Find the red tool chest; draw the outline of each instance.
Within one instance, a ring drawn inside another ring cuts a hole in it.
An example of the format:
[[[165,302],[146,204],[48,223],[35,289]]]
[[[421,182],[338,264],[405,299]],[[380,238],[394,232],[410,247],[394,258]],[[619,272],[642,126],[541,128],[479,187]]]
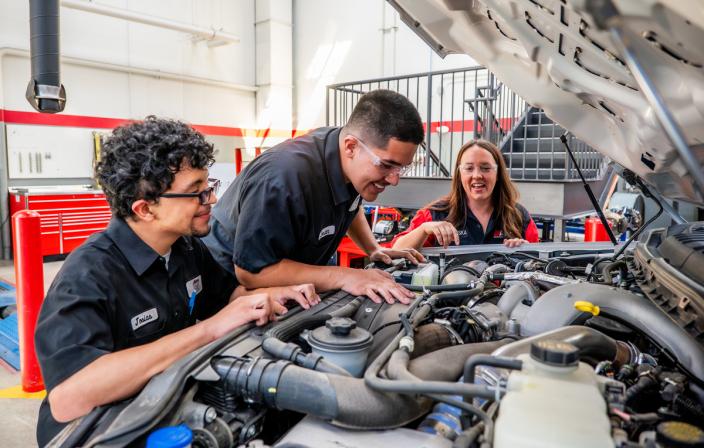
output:
[[[41,216],[41,236],[42,252],[43,256],[50,255],[67,254],[84,242],[92,234],[106,228],[111,217],[111,213],[104,194],[99,190],[89,190],[77,192],[49,192],[42,190],[35,191],[18,188],[10,190],[9,198],[11,214],[24,209],[36,210]]]

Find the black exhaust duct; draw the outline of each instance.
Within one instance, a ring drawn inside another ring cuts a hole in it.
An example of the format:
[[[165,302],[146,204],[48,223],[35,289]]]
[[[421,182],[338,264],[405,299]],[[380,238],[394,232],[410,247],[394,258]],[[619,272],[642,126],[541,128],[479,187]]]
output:
[[[60,81],[60,54],[59,31],[60,26],[59,17],[60,0],[30,0],[30,36],[31,58],[31,78],[27,87],[26,98],[35,110],[45,113],[56,113],[64,110],[66,99],[65,90]]]

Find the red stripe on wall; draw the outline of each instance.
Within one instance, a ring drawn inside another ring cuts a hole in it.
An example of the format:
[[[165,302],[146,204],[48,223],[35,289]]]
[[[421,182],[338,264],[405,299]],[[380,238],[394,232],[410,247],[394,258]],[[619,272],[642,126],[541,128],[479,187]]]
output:
[[[5,110],[0,108],[0,122],[11,124],[25,124],[55,126],[78,127],[105,129],[112,129],[120,125],[135,121],[127,119],[74,115],[56,114],[44,114],[36,112]],[[192,124],[193,128],[206,135],[212,135],[238,137],[253,137],[257,138],[278,137],[291,138],[306,134],[309,130],[283,130],[267,128],[263,129],[253,129],[233,127]],[[437,133],[439,128],[446,127],[445,133],[472,133],[474,124],[474,120],[447,120],[449,121],[431,122],[431,133]],[[511,118],[500,118],[502,127],[511,126]],[[427,130],[426,122],[422,125]]]
[[[466,133],[473,131],[474,124],[474,120],[456,120],[452,121],[448,120],[449,121],[431,122],[431,133],[437,133],[439,128],[444,127],[448,129],[442,131],[446,133],[450,132],[455,133],[460,133],[464,131]],[[516,120],[509,117],[499,118],[498,121],[504,129],[508,128]],[[478,125],[478,130],[481,130],[481,122]],[[424,130],[427,129],[424,122]]]
[[[129,122],[133,120],[74,115],[54,114],[45,114],[34,112],[3,110],[2,120],[6,123],[43,125],[54,126],[81,127],[100,128],[108,128],[110,129]]]
[[[112,129],[119,126],[136,120],[114,118],[60,114],[46,114],[35,112],[7,110],[0,109],[0,122],[11,124],[23,124],[70,127],[82,127],[104,129]],[[245,128],[192,124],[193,128],[206,135],[213,135],[239,137],[284,137],[289,138],[295,135],[301,135],[308,131],[267,129],[249,129]]]

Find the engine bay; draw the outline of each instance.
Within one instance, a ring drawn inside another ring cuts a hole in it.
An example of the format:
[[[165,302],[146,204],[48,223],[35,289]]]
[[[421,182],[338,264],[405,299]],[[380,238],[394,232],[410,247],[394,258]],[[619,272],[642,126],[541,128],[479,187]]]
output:
[[[651,230],[644,240],[615,260],[611,245],[568,243],[535,245],[523,250],[488,245],[429,249],[425,253],[429,263],[414,266],[400,260],[385,270],[418,294],[412,305],[379,304],[341,292],[327,295],[319,305],[310,310],[292,309],[283,320],[264,328],[248,328],[201,349],[151,381],[134,400],[92,413],[63,433],[62,441],[78,441],[86,446],[121,446],[144,443],[150,431],[166,425],[185,424],[194,432],[193,447],[269,446],[294,447],[360,446],[495,447],[645,447],[700,446],[704,443],[704,324],[701,256],[704,245],[704,222]]]

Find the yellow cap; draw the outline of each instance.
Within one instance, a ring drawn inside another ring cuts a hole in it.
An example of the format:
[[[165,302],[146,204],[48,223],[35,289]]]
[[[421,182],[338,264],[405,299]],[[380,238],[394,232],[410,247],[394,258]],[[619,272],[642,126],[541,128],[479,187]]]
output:
[[[593,304],[587,301],[577,301],[573,304],[575,308],[580,311],[590,313],[594,316],[599,315],[600,311],[599,306]]]

